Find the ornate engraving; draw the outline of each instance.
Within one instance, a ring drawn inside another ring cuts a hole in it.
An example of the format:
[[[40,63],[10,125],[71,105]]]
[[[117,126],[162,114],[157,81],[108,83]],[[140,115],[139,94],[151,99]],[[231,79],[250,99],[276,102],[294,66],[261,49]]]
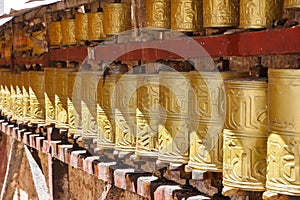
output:
[[[131,29],[131,9],[129,4],[125,3],[108,3],[104,5],[104,31],[106,35],[113,35],[121,33],[130,29]]]
[[[179,31],[186,32],[199,31],[202,23],[202,13],[201,8],[202,2],[199,0],[173,0],[171,4],[171,29]]]
[[[11,72],[5,72],[3,73],[4,87],[4,98],[3,111],[6,115],[10,111],[11,101],[11,97],[10,99],[11,93],[10,89],[11,81]]]
[[[284,0],[284,8],[287,9],[294,9],[298,10],[300,7],[300,0]]]
[[[22,109],[23,117],[26,121],[27,120],[30,118],[31,111],[30,110],[30,106],[29,89],[29,82],[30,84],[29,73],[27,72],[22,72],[22,90],[23,98],[22,105],[23,111]]]
[[[51,122],[55,122],[55,90],[57,83],[56,85],[55,78],[55,68],[46,68],[45,71],[45,95],[46,113],[46,122],[51,123]]]
[[[21,88],[22,86],[22,78],[21,74],[16,74],[15,91],[15,105],[14,114],[16,118],[16,119],[20,119],[21,118],[23,114],[22,113],[23,109],[22,108],[23,97]]]
[[[62,36],[61,22],[49,22],[49,33],[50,45],[55,46],[55,45],[59,45],[61,44]]]
[[[88,38],[88,14],[84,13],[77,13],[75,16],[75,39],[78,40],[87,40]]]
[[[224,186],[236,188],[240,188],[246,190],[265,191],[266,171],[266,160],[267,150],[266,146],[267,142],[267,137],[256,134],[251,134],[245,135],[241,134],[237,134],[228,130],[224,132],[224,153],[223,182]]]
[[[206,17],[204,17],[204,27],[229,27],[238,26],[239,22],[239,17],[238,19],[239,13],[239,0],[203,0],[203,4],[204,8],[203,9],[204,13],[202,14]]]
[[[147,26],[153,28],[170,29],[171,25],[170,12],[171,14],[171,1],[169,0],[147,0],[146,3],[146,22]]]
[[[106,114],[108,113],[100,112],[98,110],[97,118],[98,126],[99,128],[97,146],[101,149],[104,148],[109,148],[114,146],[115,142],[115,123],[114,118],[111,118],[109,114],[107,116]]]
[[[279,19],[281,19],[282,16],[283,0],[241,0],[240,3],[241,4],[240,9],[240,27],[243,28],[268,28],[272,26],[272,20]]]
[[[88,13],[88,39],[91,40],[100,40],[106,38],[104,31],[103,12],[98,12],[94,13]]]
[[[30,84],[29,90],[30,102],[30,112],[31,112],[30,116],[32,120],[30,120],[34,123],[36,123],[43,122],[45,119],[45,98],[44,94],[45,90],[44,83],[44,72],[29,72]]]
[[[65,45],[69,45],[76,44],[75,33],[75,20],[73,19],[64,19],[61,21],[62,37],[62,44]]]

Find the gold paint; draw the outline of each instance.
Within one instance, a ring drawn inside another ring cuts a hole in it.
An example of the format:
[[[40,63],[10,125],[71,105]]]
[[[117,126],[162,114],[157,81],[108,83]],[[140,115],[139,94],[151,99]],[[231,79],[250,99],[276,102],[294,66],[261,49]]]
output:
[[[74,135],[78,135],[78,137],[81,133],[82,126],[81,119],[82,121],[81,114],[81,74],[77,72],[68,72],[68,79],[67,77],[68,83],[67,81],[68,94],[67,92],[68,98],[67,102],[68,104],[68,118],[69,132],[68,132],[70,137]]]
[[[88,38],[88,14],[86,13],[76,13],[75,16],[75,39],[78,40],[87,40]]]
[[[238,19],[239,13],[239,0],[203,0],[203,16],[206,16],[202,19],[204,19],[204,27],[231,27],[238,26],[239,24],[239,17]]]
[[[222,133],[225,117],[225,98],[226,100],[223,81],[224,80],[240,77],[247,77],[248,73],[231,71],[233,72],[191,72],[191,82],[193,90],[191,94],[192,101],[190,114],[191,116],[191,132],[190,138],[191,142],[190,151],[190,159],[188,165],[192,168],[202,170],[218,172],[222,171],[223,167],[222,163],[223,161],[223,137]]]
[[[21,119],[23,115],[23,102],[22,85],[22,75],[20,74],[16,74],[16,101],[15,114],[17,118],[17,119]]]
[[[30,118],[31,111],[30,110],[30,106],[29,89],[30,81],[29,72],[22,72],[22,90],[23,98],[22,105],[23,111],[22,109],[23,116],[22,116],[24,120],[29,120]]]
[[[71,45],[76,44],[75,33],[75,20],[73,19],[63,19],[61,22],[62,38],[62,44],[65,45]]]
[[[30,115],[32,124],[33,123],[43,123],[45,119],[45,91],[44,80],[45,82],[44,72],[38,72],[30,71],[29,74],[30,85],[29,89],[30,105],[30,110],[31,114]]]
[[[104,31],[103,12],[96,12],[94,13],[88,13],[88,40],[100,40],[106,38]]]
[[[37,32],[33,32],[32,35],[33,49],[33,53],[34,55],[38,55],[43,53],[47,51],[47,44],[45,34],[46,36],[46,31],[35,31]]]
[[[270,110],[269,115],[269,126],[272,131],[276,131],[280,133],[284,132],[293,133],[300,133],[300,114],[296,108],[300,107],[300,103],[298,100],[300,96],[300,80],[299,78],[300,74],[300,70],[294,69],[269,69],[269,102],[268,102]]]
[[[240,3],[240,28],[250,29],[251,28],[259,28],[257,29],[264,28],[270,28],[272,25],[272,21],[276,19],[281,19],[282,17],[283,5],[283,0],[241,0]]]
[[[159,151],[158,160],[161,162],[179,164],[183,164],[188,162],[189,156],[188,152],[189,150],[189,141],[190,121],[189,116],[190,114],[189,109],[190,99],[189,95],[190,89],[190,73],[170,72],[161,72],[159,81],[160,85],[159,91],[160,103],[164,110],[164,113],[160,113],[160,120],[158,136],[159,144]]]
[[[16,107],[16,90],[17,78],[16,74],[12,73],[11,76],[10,93],[10,107],[9,112],[13,119],[15,119],[15,115],[16,115],[15,111]]]
[[[62,35],[61,22],[57,21],[58,22],[49,22],[49,33],[50,45],[53,46],[60,45],[62,40]]]
[[[158,135],[159,113],[159,74],[153,75],[145,75],[143,79],[138,80],[137,101],[137,128],[136,149],[136,154],[147,156],[157,156],[158,150]]]
[[[6,98],[5,83],[6,85],[5,80],[5,73],[3,72],[8,72],[11,70],[9,69],[0,69],[0,85],[1,83],[0,88],[0,109],[2,112],[4,108],[6,103]]]
[[[7,115],[8,113],[9,115],[11,104],[11,92],[10,88],[11,82],[11,72],[9,71],[4,71],[2,77],[3,77],[4,85],[4,98],[3,109],[3,113]]]
[[[300,0],[284,0],[284,8],[287,9],[292,9],[299,10],[300,8]]]
[[[115,110],[116,135],[115,138],[116,145],[115,149],[119,151],[135,151],[136,145],[136,119],[137,97],[137,91],[136,93],[138,75],[133,75],[125,74],[123,75],[118,75],[117,77],[118,81],[116,82],[115,93],[116,91],[115,101],[113,105]]]
[[[131,29],[131,9],[130,4],[124,3],[108,3],[104,5],[104,31],[106,35],[115,35]]]
[[[283,193],[289,195],[300,195],[300,173],[299,169],[300,153],[300,135],[292,132],[280,132],[273,131],[269,136],[268,141],[267,176],[267,180],[266,184],[267,190],[278,193]],[[274,99],[271,97],[270,101]]]
[[[223,180],[224,186],[241,189],[249,191],[265,191],[266,171],[267,141],[268,133],[268,129],[267,125],[268,121],[267,106],[267,84],[266,79],[258,79],[254,80],[248,79],[240,79],[236,80],[225,81],[226,95],[226,120],[224,133]]]
[[[53,68],[46,68],[44,69],[45,75],[45,105],[46,123],[55,123],[55,89],[57,85],[55,81],[55,75],[56,77],[55,70],[57,69]]]
[[[171,25],[170,12],[171,14],[171,0],[146,0],[146,23],[147,27],[162,29],[170,29]]]
[[[202,23],[202,1],[198,0],[172,0],[171,3],[171,29],[174,30],[183,32],[187,32],[200,31],[200,30]]]

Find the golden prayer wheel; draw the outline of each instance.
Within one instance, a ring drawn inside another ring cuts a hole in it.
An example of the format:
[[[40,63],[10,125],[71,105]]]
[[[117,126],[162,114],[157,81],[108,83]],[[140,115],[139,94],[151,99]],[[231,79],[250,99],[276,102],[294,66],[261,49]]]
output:
[[[16,74],[16,99],[15,114],[17,118],[17,119],[21,119],[23,115],[23,102],[22,85],[22,75],[20,74]]]
[[[15,73],[12,73],[11,76],[10,94],[10,107],[9,112],[13,119],[15,120],[15,115],[16,115],[15,111],[16,107],[16,91],[17,77]]]
[[[116,86],[114,91],[115,95],[115,101],[113,104],[114,107],[116,136],[115,137],[115,149],[118,151],[133,152],[136,148],[136,119],[137,97],[137,91],[136,93],[137,85],[138,75],[123,74],[124,75],[117,75],[117,79]]]
[[[62,38],[62,44],[65,45],[72,45],[76,44],[75,33],[75,20],[73,19],[63,19],[61,22]]]
[[[251,29],[253,29],[268,28],[272,26],[272,21],[277,19],[281,19],[282,17],[283,5],[283,0],[255,0],[251,1],[247,0],[241,0],[240,3],[240,28]]]
[[[44,72],[29,71],[29,81],[30,86],[29,87],[30,107],[30,114],[31,122],[34,123],[44,123],[45,117],[45,89],[44,80],[45,82]]]
[[[161,72],[159,80],[159,92],[160,90],[159,97],[161,105],[165,111],[164,113],[160,113],[160,120],[158,136],[159,144],[159,150],[158,161],[162,163],[166,163],[181,164],[187,163],[189,159],[189,136],[190,128],[189,105],[190,99],[189,95],[190,89],[190,73],[178,72]]]
[[[57,84],[56,84],[55,79],[56,75],[55,72],[56,68],[46,68],[44,69],[45,77],[45,107],[46,123],[52,124],[50,123],[55,123],[55,89]]]
[[[300,0],[284,0],[284,8],[287,9],[292,9],[299,10],[300,8]]]
[[[202,19],[204,19],[204,27],[211,27],[215,28],[222,27],[234,27],[239,25],[239,17],[238,19],[239,13],[239,0],[225,0],[227,1],[221,0],[203,0],[203,16],[206,16]]]
[[[300,196],[300,183],[299,162],[300,132],[299,113],[297,109],[299,104],[298,99],[300,95],[300,82],[299,80],[300,70],[296,69],[269,69],[269,128],[271,132],[268,139],[268,152],[267,181],[266,185],[267,189],[275,192]]]
[[[100,40],[105,38],[106,37],[104,31],[104,19],[103,12],[96,12],[94,13],[88,13],[88,40]]]
[[[47,51],[47,46],[45,34],[46,34],[45,30],[43,31],[37,31],[32,33],[32,38],[33,50],[33,54],[36,55],[42,54]]]
[[[2,68],[4,69],[0,69],[0,85],[1,83],[0,88],[0,109],[2,113],[4,107],[6,106],[4,106],[6,103],[6,98],[5,83],[5,73],[3,72],[9,72],[10,70],[11,69],[6,69]]]
[[[61,22],[59,21],[55,22],[49,22],[49,33],[50,45],[52,46],[56,46],[61,44],[62,39],[62,35]]]
[[[158,73],[153,75],[145,75],[143,79],[139,80],[138,79],[137,100],[137,114],[136,112],[137,120],[137,128],[136,149],[136,154],[144,156],[151,156],[158,157],[158,137],[159,111],[159,77]]]
[[[10,110],[11,102],[11,89],[10,91],[11,83],[11,73],[10,71],[7,71],[3,72],[2,76],[4,83],[3,82],[4,90],[4,94],[3,98],[4,96],[3,103],[3,112],[5,115],[9,114]]]
[[[104,33],[107,35],[115,35],[131,29],[131,9],[130,4],[124,3],[108,3],[104,5]]]
[[[171,12],[171,0],[146,0],[146,23],[147,27],[155,28],[160,29],[170,29],[171,25],[171,18],[170,20]]]
[[[68,80],[67,84],[68,90],[68,118],[69,132],[68,132],[70,137],[75,135],[80,136],[82,127],[81,108],[81,78],[80,73],[76,72],[72,72],[68,71],[68,75],[67,80]]]
[[[23,114],[22,116],[24,120],[29,120],[30,118],[30,114],[31,114],[30,110],[30,106],[29,89],[29,85],[30,79],[29,72],[22,72],[22,96],[23,94],[22,109],[23,107],[22,114]]]
[[[100,149],[109,149],[115,146],[115,120],[114,116],[113,103],[115,99],[116,92],[114,91],[116,86],[117,77],[112,75],[105,77],[105,81],[104,82],[103,78],[100,78],[98,83],[97,100],[97,119],[99,130],[98,136],[97,147]]]
[[[184,32],[189,32],[200,31],[200,29],[202,25],[202,2],[199,0],[171,0],[171,29],[174,30]]]
[[[267,91],[268,85],[266,79],[237,79],[225,81],[226,95],[226,117],[224,135],[223,175],[223,185],[227,187],[240,189],[248,191],[265,191],[266,173],[266,167],[268,128],[267,99]]]
[[[191,142],[190,151],[190,158],[188,166],[194,169],[206,171],[220,172],[223,168],[223,137],[222,132],[225,119],[225,93],[223,80],[225,80],[240,77],[247,77],[249,73],[229,71],[231,72],[210,72],[208,71],[204,72],[198,71],[200,72],[192,72],[191,76],[193,92],[192,91],[191,115],[192,131],[191,129],[190,144]]]
[[[75,39],[78,40],[87,40],[88,38],[88,14],[86,13],[76,13],[75,16]]]

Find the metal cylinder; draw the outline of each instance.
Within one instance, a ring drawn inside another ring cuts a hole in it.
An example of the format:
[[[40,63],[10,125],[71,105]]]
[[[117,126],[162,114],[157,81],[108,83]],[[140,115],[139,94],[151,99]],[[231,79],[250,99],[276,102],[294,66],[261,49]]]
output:
[[[45,115],[46,123],[52,124],[50,123],[55,123],[55,90],[56,86],[55,77],[56,76],[55,72],[56,68],[46,68],[44,69],[45,77]]]
[[[159,113],[159,77],[158,73],[153,75],[144,75],[144,78],[138,80],[137,99],[137,114],[136,112],[137,120],[137,128],[136,149],[136,155],[156,157],[158,156],[158,135]]]
[[[271,132],[268,139],[268,155],[267,178],[266,186],[268,190],[280,193],[284,193],[290,195],[300,195],[299,158],[300,125],[299,120],[300,116],[298,110],[299,101],[297,101],[300,95],[300,82],[299,80],[300,70],[296,69],[269,69],[269,129]]]
[[[98,40],[105,39],[106,37],[104,31],[104,19],[103,12],[96,12],[94,13],[88,13],[88,40]]]
[[[6,103],[6,98],[5,83],[5,76],[4,72],[8,72],[11,70],[9,69],[0,69],[0,85],[1,83],[0,88],[0,109],[2,112],[4,108]]]
[[[76,13],[75,16],[75,39],[78,40],[87,40],[88,38],[88,14],[86,13]]]
[[[11,83],[11,72],[9,71],[5,71],[2,76],[3,78],[4,84],[3,82],[4,90],[4,96],[2,97],[4,97],[3,101],[4,99],[3,106],[3,113],[4,115],[8,115],[10,111],[11,101],[11,89],[10,91]]]
[[[17,119],[15,118],[16,114],[16,91],[17,77],[15,73],[12,73],[11,76],[10,93],[10,110],[9,115],[12,116],[13,119]]]
[[[189,106],[190,77],[190,73],[178,72],[161,72],[159,80],[159,97],[162,108],[166,111],[160,113],[160,119],[158,136],[159,144],[159,150],[158,161],[163,163],[182,164],[187,163],[189,159],[189,133],[190,129]]]
[[[23,114],[22,117],[24,121],[29,121],[31,112],[30,111],[30,106],[29,89],[30,81],[29,72],[22,72],[22,96],[23,94],[22,109],[23,107],[22,114]]]
[[[48,28],[49,33],[50,45],[53,46],[57,46],[61,44],[62,40],[62,35],[61,22],[59,21],[55,22],[49,22],[49,30]]]
[[[29,86],[30,108],[30,118],[32,123],[44,123],[45,117],[45,98],[44,94],[45,92],[44,80],[45,82],[44,72],[29,71],[29,81],[30,79]]]
[[[300,0],[284,0],[284,8],[286,9],[290,9],[299,10],[300,8]]]
[[[198,0],[171,0],[171,29],[174,30],[184,32],[190,32],[199,31],[202,25],[202,1]]]
[[[68,99],[67,101],[68,105],[68,117],[69,133],[68,131],[69,137],[76,136],[81,136],[82,125],[81,110],[81,74],[78,72],[72,72],[68,71],[67,85],[68,91],[68,95],[67,93]]]
[[[72,45],[76,44],[75,33],[75,20],[73,19],[63,19],[61,22],[62,38],[62,45]]]
[[[277,19],[281,19],[282,17],[283,4],[283,0],[250,0],[252,1],[246,0],[241,0],[240,3],[240,28],[250,29],[254,29],[269,28],[272,26],[272,21]]]
[[[111,149],[114,147],[115,143],[115,120],[113,107],[113,103],[115,99],[116,92],[114,91],[116,86],[117,77],[112,75],[104,78],[103,77],[99,79],[98,85],[97,96],[97,121],[99,129],[98,136],[97,146],[99,150],[106,149]]]
[[[227,187],[240,189],[248,191],[265,191],[266,173],[267,142],[268,134],[267,94],[268,83],[266,79],[239,79],[233,80],[225,81],[226,95],[226,115],[224,135],[223,173],[223,184]]]
[[[191,122],[190,155],[188,166],[194,169],[206,171],[220,172],[223,168],[223,136],[222,132],[225,119],[225,93],[223,81],[229,79],[240,77],[247,77],[249,74],[242,72],[218,72],[200,71],[191,73],[192,86],[193,90],[191,93],[192,104],[191,102]]]
[[[16,118],[17,120],[22,118],[23,114],[23,110],[22,105],[23,107],[23,102],[22,85],[22,75],[20,74],[16,74],[16,103],[15,112]]]
[[[45,34],[46,34],[45,30],[41,31],[37,31],[32,33],[33,50],[33,54],[36,55],[42,54],[43,53],[47,51],[47,44]]]
[[[116,150],[122,152],[134,152],[136,148],[136,119],[137,97],[137,91],[136,93],[138,75],[122,74],[124,75],[118,75],[118,81],[116,82],[115,93],[115,102],[113,103],[114,109],[116,128],[115,126],[116,132],[115,130],[116,135],[115,138],[116,142],[115,147]]]
[[[203,0],[203,16],[206,16],[202,19],[204,19],[204,27],[210,27],[214,28],[223,27],[234,27],[239,25],[239,0]]]
[[[104,33],[107,35],[115,35],[131,29],[131,8],[129,4],[125,3],[108,3],[104,5]]]
[[[170,29],[171,27],[171,14],[170,16],[171,10],[171,0],[146,0],[146,23],[147,27],[161,29]]]

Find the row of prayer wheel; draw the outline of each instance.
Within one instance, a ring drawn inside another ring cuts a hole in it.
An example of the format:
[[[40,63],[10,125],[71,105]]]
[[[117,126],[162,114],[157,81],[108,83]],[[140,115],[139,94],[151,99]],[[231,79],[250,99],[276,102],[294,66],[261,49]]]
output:
[[[28,121],[35,123],[54,123],[59,128],[69,128],[69,135],[81,135],[84,141],[90,141],[100,150],[112,149],[121,152],[132,152],[139,156],[148,156],[157,158],[159,163],[187,164],[190,168],[204,171],[223,172],[223,183],[225,187],[235,188],[250,191],[261,191],[268,190],[291,195],[300,195],[299,159],[300,133],[299,113],[296,108],[299,103],[298,98],[300,94],[300,71],[296,69],[269,69],[269,79],[261,78],[247,78],[247,73],[237,72],[161,72],[157,74],[134,74],[110,75],[104,78],[100,72],[76,72],[72,70],[48,68],[43,72],[25,71],[20,74],[13,74],[7,69],[1,69],[0,80],[1,87],[0,102],[2,114],[9,115],[15,120]]]

